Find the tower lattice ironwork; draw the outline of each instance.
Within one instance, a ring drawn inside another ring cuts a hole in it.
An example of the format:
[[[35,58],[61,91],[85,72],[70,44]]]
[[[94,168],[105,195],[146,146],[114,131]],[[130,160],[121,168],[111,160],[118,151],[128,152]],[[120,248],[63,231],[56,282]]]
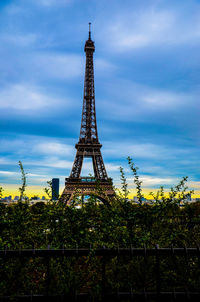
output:
[[[102,156],[101,151],[102,146],[99,142],[97,128],[95,104],[94,74],[93,59],[93,54],[95,50],[94,43],[91,38],[91,34],[90,23],[89,24],[89,36],[87,41],[86,41],[84,50],[86,55],[84,90],[82,117],[79,140],[75,147],[77,150],[70,176],[66,178],[64,191],[61,196],[60,200],[69,203],[73,198],[74,194],[83,195],[96,195],[101,201],[106,201],[108,197],[114,196],[114,192],[112,184],[112,179],[108,177]],[[94,177],[81,177],[82,166],[84,158],[88,158],[92,158]]]

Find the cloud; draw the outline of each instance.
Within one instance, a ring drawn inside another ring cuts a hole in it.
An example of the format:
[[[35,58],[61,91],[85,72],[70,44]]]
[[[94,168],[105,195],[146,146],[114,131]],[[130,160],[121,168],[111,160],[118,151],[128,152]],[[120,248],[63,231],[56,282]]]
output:
[[[104,118],[108,118],[114,120],[127,121],[131,120],[138,121],[143,121],[152,116],[156,116],[155,122],[159,121],[164,119],[159,117],[168,115],[167,122],[175,116],[180,120],[180,112],[185,112],[189,118],[187,109],[190,112],[196,108],[198,100],[198,91],[186,91],[188,92],[174,91],[171,89],[167,89],[139,84],[133,81],[118,79],[114,79],[113,83],[109,82],[104,84],[102,88],[105,96],[98,102],[101,102],[100,113],[102,109]],[[171,115],[172,111],[174,115]]]
[[[174,183],[178,183],[178,179],[175,177],[160,177],[156,176],[140,175],[139,178],[140,181],[142,181],[142,188],[152,188],[156,186],[158,187],[162,186],[166,187],[165,186],[169,187],[169,185],[173,187]],[[135,187],[134,181],[133,177],[129,177],[131,176],[125,178],[128,184],[129,188],[131,188]],[[119,180],[115,183],[119,186],[121,183],[121,181]]]
[[[40,79],[41,77],[45,78],[68,79],[68,80],[75,77],[80,77],[78,76],[83,75],[84,69],[84,63],[83,56],[73,54],[69,54],[49,53],[46,52],[42,54],[40,53],[34,53],[32,57],[29,58],[29,65],[31,61],[31,69],[35,72],[33,73],[37,74]]]
[[[53,157],[42,158],[44,159],[42,160],[35,160],[27,161],[26,164],[29,165],[34,165],[44,167],[64,169],[71,169],[73,164],[73,161],[63,160],[64,159],[59,159],[55,156]]]
[[[126,161],[127,156],[131,157],[136,165],[138,165],[142,172],[146,174],[150,174],[159,176],[164,175],[177,175],[180,177],[185,175],[192,176],[191,171],[194,173],[198,173],[198,167],[200,163],[198,153],[195,147],[191,146],[183,145],[174,145],[170,142],[160,142],[154,143],[146,142],[142,142],[133,143],[132,140],[124,140],[124,143],[117,143],[113,141],[105,142],[104,145],[104,155],[109,159],[120,159],[120,163]],[[190,158],[190,162],[182,163],[182,159],[186,158]]]
[[[26,111],[26,113],[30,113],[31,114],[35,111],[48,108],[57,106],[62,103],[62,101],[48,96],[46,95],[37,88],[26,84],[15,84],[13,85],[9,85],[4,87],[0,92],[0,108],[3,109],[11,109],[19,111]]]
[[[135,143],[124,141],[124,143],[108,143],[104,144],[104,153],[106,156],[121,157],[125,157],[130,156],[134,158],[152,159],[156,159],[156,160],[160,159],[164,160],[167,159],[171,159],[175,157],[174,152],[169,146],[162,145],[150,143]],[[112,148],[109,147],[109,145],[112,145]],[[177,149],[176,152],[178,151]]]
[[[10,165],[14,164],[14,161],[11,160],[6,158],[7,157],[2,157],[1,155],[0,160],[0,165]],[[4,151],[2,150],[4,150],[3,146],[4,148],[4,145],[0,146],[2,147],[1,150],[3,153]]]
[[[35,44],[38,40],[39,36],[37,34],[31,33],[23,33],[18,34],[14,34],[16,35],[10,34],[6,34],[1,35],[1,43],[8,44],[6,43],[13,45],[11,46],[20,47],[28,47]]]
[[[189,181],[188,183],[189,187],[191,187],[193,189],[199,189],[200,191],[200,181]]]
[[[1,142],[2,148],[2,152],[6,153],[10,152],[10,143],[12,140],[12,147],[15,151],[15,156],[22,161],[25,171],[28,172],[28,178],[31,179],[35,177],[41,178],[51,178],[51,175],[55,175],[62,176],[60,175],[68,176],[72,168],[75,155],[75,150],[74,145],[68,143],[64,143],[62,139],[60,140],[52,138],[35,136],[19,136],[19,138],[14,140],[2,138]],[[82,171],[82,175],[87,175],[91,172],[93,175],[93,168],[90,162],[85,158],[83,164]],[[4,158],[0,158],[0,164],[4,165],[8,164],[13,165],[13,169],[18,170],[18,161],[15,162],[14,160],[9,161]],[[105,163],[108,172],[114,172],[119,171],[119,165],[112,163]],[[15,175],[20,175],[19,173]]]
[[[167,191],[172,187],[179,183],[179,179],[176,177],[162,177],[150,176],[142,175],[141,174],[140,179],[142,182],[142,188],[152,188],[163,186],[166,191]],[[195,191],[200,189],[200,182],[198,181],[189,181],[186,185],[188,186],[188,190],[187,191],[194,189]],[[127,182],[131,188],[136,186],[133,183],[133,179],[129,178],[127,178]]]
[[[74,147],[75,146],[65,142],[65,139],[60,139],[49,137],[42,136],[26,135],[19,135],[17,139],[12,137],[4,138],[1,139],[1,152],[9,154],[10,151],[15,150],[15,157],[17,157],[23,161],[23,156],[25,159],[29,158],[37,162],[38,157],[41,158],[49,158],[54,162],[55,158],[54,157],[58,158],[67,157],[71,157],[75,155],[75,151]],[[12,163],[14,162],[9,160],[5,157],[0,157],[0,164]],[[11,144],[12,146],[12,150],[10,149]],[[54,156],[53,159],[50,158]]]
[[[149,12],[145,12],[137,16],[136,14],[129,14],[131,15],[126,14],[126,18],[120,22],[113,24],[110,28],[111,33],[111,37],[113,37],[113,42],[115,41],[118,50],[121,49],[129,49],[145,47],[154,42],[158,41],[161,35],[168,30],[172,23],[173,23],[174,19],[173,15],[168,12],[160,12],[153,11]]]
[[[177,179],[175,178],[171,178],[165,177],[163,178],[159,177],[147,176],[143,176],[143,174],[140,178],[140,179],[143,183],[142,185],[146,187],[150,187],[156,185],[169,185],[169,184],[171,185],[177,182]]]
[[[36,166],[54,168],[67,170],[66,169],[72,170],[73,162],[75,161],[71,160],[71,161],[58,158],[57,156],[50,156],[43,158],[44,159],[38,161],[37,159],[29,161],[24,161],[24,164],[29,165]],[[82,173],[86,173],[88,176],[88,173],[93,172],[93,167],[91,163],[85,159],[84,158],[82,169]],[[117,165],[110,163],[105,163],[106,169],[108,172],[112,172],[119,171],[119,165]],[[75,155],[75,151],[73,155],[72,153],[73,160],[74,159]],[[67,177],[67,173],[66,171],[66,175]],[[69,175],[69,170],[68,173]]]
[[[70,155],[74,150],[74,146],[64,144],[57,142],[52,141],[54,142],[47,141],[49,142],[45,142],[37,144],[34,147],[33,145],[32,151],[35,152],[36,152],[42,155],[42,154],[49,155],[53,154],[56,155],[62,155],[66,156]]]
[[[164,177],[144,175],[139,175],[139,180],[142,181],[142,189],[149,188],[149,189],[152,188],[163,186],[168,188],[172,186],[177,183],[178,183],[178,178],[174,177]],[[136,185],[134,183],[134,178],[129,176],[125,178],[128,184],[128,189],[131,189],[136,187]],[[121,185],[121,180],[118,179],[115,183],[119,188]]]
[[[105,163],[106,171],[109,172],[118,172],[119,174],[119,171],[120,165],[116,165],[111,163]]]
[[[113,72],[116,71],[116,66],[107,60],[102,58],[98,58],[96,59],[95,60],[95,64],[94,69],[99,73],[97,74],[102,73],[104,77],[108,74],[107,73]],[[105,71],[106,69],[106,73],[105,75]]]
[[[156,110],[165,109],[163,110],[170,109],[171,109],[182,106],[182,105],[186,104],[187,101],[190,101],[191,97],[182,93],[178,93],[166,91],[154,91],[152,90],[151,92],[147,92],[142,95],[141,96],[139,101],[141,101],[144,105],[144,106],[152,108],[153,105],[154,107],[154,109]]]
[[[14,176],[19,177],[21,174],[19,172],[7,171],[0,171],[0,174],[10,177],[8,176]],[[46,177],[46,175],[37,174],[31,173],[26,173],[26,177],[28,178],[37,177]]]
[[[0,171],[0,175],[1,174],[5,176],[8,176],[19,175],[19,173],[10,171]]]
[[[186,14],[184,10],[177,11],[172,9],[155,7],[148,4],[146,10],[144,7],[129,11],[125,10],[120,11],[120,15],[116,14],[113,21],[105,29],[109,38],[107,42],[111,44],[112,51],[117,52],[129,51],[131,50],[156,46],[162,47],[182,45],[186,43],[195,43],[200,36],[200,26],[198,9],[193,11],[193,17],[191,20],[191,16]]]

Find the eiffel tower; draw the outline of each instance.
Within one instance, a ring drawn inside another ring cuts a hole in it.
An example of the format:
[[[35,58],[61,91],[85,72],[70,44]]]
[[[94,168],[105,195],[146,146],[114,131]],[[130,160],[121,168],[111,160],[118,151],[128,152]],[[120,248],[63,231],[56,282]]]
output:
[[[86,54],[85,79],[84,82],[84,93],[83,102],[82,117],[79,141],[75,146],[77,150],[70,176],[65,179],[65,188],[59,200],[69,204],[77,193],[79,196],[89,195],[94,195],[107,204],[109,197],[115,196],[112,183],[112,179],[108,177],[101,153],[101,148],[102,146],[99,142],[97,128],[95,105],[94,75],[93,60],[93,54],[95,50],[94,42],[91,39],[91,23],[89,23],[89,36],[87,41],[86,41],[84,50]],[[81,171],[84,158],[91,158],[93,163],[94,177],[81,177]]]

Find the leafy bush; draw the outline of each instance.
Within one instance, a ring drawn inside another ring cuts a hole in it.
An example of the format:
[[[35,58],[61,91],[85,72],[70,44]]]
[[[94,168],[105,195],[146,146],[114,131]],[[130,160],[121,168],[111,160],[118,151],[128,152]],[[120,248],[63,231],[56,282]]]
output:
[[[21,201],[16,204],[8,205],[0,204],[0,249],[20,249],[34,248],[39,249],[46,248],[49,244],[53,249],[78,247],[95,249],[103,246],[111,248],[122,247],[153,247],[157,244],[161,247],[196,247],[200,241],[200,203],[186,203],[184,207],[180,207],[180,202],[187,198],[186,178],[173,188],[168,196],[164,196],[163,187],[157,193],[153,204],[142,204],[142,196],[141,183],[137,174],[137,170],[129,157],[129,163],[134,175],[137,188],[139,205],[128,199],[128,190],[124,173],[121,168],[122,188],[121,196],[116,195],[110,202],[110,206],[99,202],[96,197],[91,196],[88,201],[80,206],[78,199],[70,205],[66,205],[60,202],[39,202],[33,205]],[[51,282],[50,287],[50,293],[69,293],[78,290],[83,292],[90,291],[92,296],[98,297],[101,287],[101,277],[102,257],[94,257],[89,257],[54,259],[50,261]],[[23,263],[19,259],[1,260],[0,279],[0,295],[15,294],[40,293],[45,291],[46,269],[45,259],[26,258]],[[114,257],[106,265],[107,286],[115,290],[126,290],[132,287],[136,290],[143,290],[142,286],[150,290],[155,290],[154,274],[155,259],[151,258],[137,257],[133,259]],[[198,278],[199,271],[198,260],[194,257],[187,260],[187,268],[185,272],[186,260],[181,257],[174,257],[176,265],[170,257],[166,257],[160,264],[163,271],[163,284],[165,290],[172,289],[174,286],[180,290],[184,288],[194,289],[200,287],[200,282]]]

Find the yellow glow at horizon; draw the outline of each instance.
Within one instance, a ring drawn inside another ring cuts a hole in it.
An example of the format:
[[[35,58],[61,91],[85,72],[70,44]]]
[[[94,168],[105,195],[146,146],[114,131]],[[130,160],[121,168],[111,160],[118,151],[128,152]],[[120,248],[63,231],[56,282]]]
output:
[[[3,187],[3,196],[7,196],[11,195],[13,198],[20,195],[19,189],[19,185],[13,185],[8,184],[4,185],[0,185],[1,186]],[[36,186],[31,185],[33,186],[27,186],[27,187],[25,191],[26,196],[31,197],[35,195],[37,195],[40,197],[45,196],[47,197],[44,191],[44,188],[41,188],[41,186]],[[149,199],[153,199],[151,195],[148,194],[151,192],[152,192],[156,193],[158,189],[152,188],[154,189],[149,188],[145,188],[142,190],[142,194],[143,192],[145,198]],[[136,189],[129,189],[129,196],[128,196],[130,199],[137,195],[137,193]],[[200,198],[200,190],[196,190],[193,195],[192,193],[192,198]],[[64,187],[61,187],[60,189],[60,193],[63,191]],[[165,193],[167,194],[167,190]]]
[[[143,188],[142,190],[142,194],[143,194],[145,198],[149,199],[153,199],[153,198],[150,194],[152,191],[155,195],[158,190],[159,189],[152,188],[152,189],[150,188],[146,189],[148,188]],[[129,196],[127,197],[132,198],[137,195],[137,193],[136,189],[130,189],[129,192]],[[192,198],[200,198],[200,190],[198,190],[193,193],[195,194],[192,194]],[[166,189],[165,192],[166,196],[168,193],[168,192]]]
[[[41,186],[31,185],[33,186],[28,186],[25,191],[25,195],[29,197],[33,197],[34,195],[38,195],[40,197],[45,196],[47,197],[44,191],[44,188],[41,188]],[[14,199],[15,196],[19,196],[20,194],[19,190],[19,186],[6,184],[6,185],[1,186],[3,187],[3,196],[7,196],[11,195]]]

